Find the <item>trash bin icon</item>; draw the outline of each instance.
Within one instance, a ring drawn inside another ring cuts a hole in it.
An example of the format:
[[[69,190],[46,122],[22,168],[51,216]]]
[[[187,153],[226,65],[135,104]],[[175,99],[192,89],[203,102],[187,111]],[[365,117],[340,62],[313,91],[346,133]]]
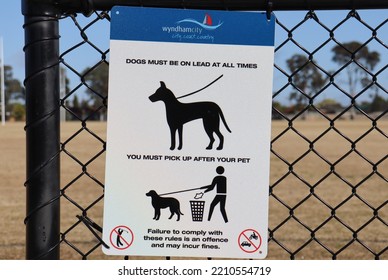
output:
[[[201,222],[203,221],[203,217],[205,205],[205,201],[192,200],[190,201],[192,217],[192,221],[197,222]]]

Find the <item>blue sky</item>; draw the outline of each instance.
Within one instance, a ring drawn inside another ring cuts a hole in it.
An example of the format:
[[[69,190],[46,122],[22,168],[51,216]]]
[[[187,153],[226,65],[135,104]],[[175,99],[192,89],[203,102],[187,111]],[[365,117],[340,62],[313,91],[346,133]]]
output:
[[[3,39],[4,49],[4,63],[7,65],[12,65],[14,69],[14,76],[22,81],[24,78],[24,54],[23,50],[24,42],[24,32],[22,27],[23,25],[24,19],[21,13],[21,1],[15,0],[8,1],[2,0],[3,2],[2,8],[0,10],[0,35]]]
[[[0,35],[3,39],[4,45],[4,64],[13,66],[14,77],[23,82],[24,76],[24,34],[23,25],[24,19],[21,13],[21,1],[9,0],[0,11]],[[313,51],[329,38],[329,33],[313,21],[309,20],[293,32],[293,37],[297,40],[309,51]],[[356,40],[364,43],[372,36],[372,32],[356,19],[351,19],[335,30],[335,35],[341,43]],[[70,19],[61,20],[60,28],[61,40],[61,52],[81,41],[78,30]],[[67,56],[77,70],[81,71],[98,60],[98,56],[90,56],[89,54],[95,52],[92,47],[84,45],[77,53],[72,53]],[[109,24],[98,24],[90,29],[95,31],[88,33],[90,39],[99,47],[104,50],[109,49]],[[349,11],[317,11],[318,19],[331,30],[339,22],[345,19]],[[372,11],[368,10],[359,10],[360,18],[373,28],[379,26],[387,17],[387,10]],[[331,42],[314,56],[315,60],[327,70],[337,70],[339,66],[331,61],[331,49],[335,43]],[[302,20],[307,12],[274,12],[279,20],[289,28],[292,28]],[[295,53],[303,52],[295,45],[289,42],[286,47],[276,53],[275,60],[278,65],[285,68],[285,61]],[[368,47],[379,52],[382,58],[376,69],[381,69],[387,64],[388,56],[386,48],[373,39]],[[275,42],[279,44],[287,39],[287,33],[277,25]],[[284,85],[284,77],[276,70],[274,74],[274,90]],[[386,24],[378,31],[378,36],[386,45],[388,41],[388,24]],[[76,18],[83,25],[87,24],[96,17],[86,18],[80,16]],[[386,70],[378,75],[380,81],[388,81],[388,71]],[[68,73],[73,87],[78,83],[75,75]],[[287,99],[280,95],[280,99]],[[384,82],[386,88],[388,82]]]

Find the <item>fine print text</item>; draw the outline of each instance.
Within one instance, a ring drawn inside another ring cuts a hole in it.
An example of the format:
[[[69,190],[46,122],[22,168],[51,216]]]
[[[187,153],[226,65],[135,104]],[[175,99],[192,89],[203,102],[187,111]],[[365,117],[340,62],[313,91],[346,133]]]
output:
[[[222,245],[228,243],[228,238],[223,237],[223,232],[219,230],[208,231],[204,230],[182,230],[182,231],[175,229],[170,230],[170,229],[165,230],[161,229],[153,229],[149,228],[146,233],[143,237],[144,241],[149,241],[151,248],[167,248],[178,249],[182,248],[197,249],[212,249],[216,250],[221,249]]]

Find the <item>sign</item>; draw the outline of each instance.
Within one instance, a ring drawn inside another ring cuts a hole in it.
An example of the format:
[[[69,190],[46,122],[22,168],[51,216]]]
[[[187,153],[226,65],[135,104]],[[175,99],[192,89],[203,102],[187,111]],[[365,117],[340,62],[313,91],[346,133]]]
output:
[[[112,9],[111,32],[108,120],[103,235],[104,242],[110,246],[103,249],[106,254],[115,255],[205,257],[240,258],[265,258],[267,251],[270,140],[274,39],[274,18],[267,20],[265,13],[125,7],[116,7]]]
[[[111,231],[110,236],[110,243],[115,249],[120,250],[124,250],[128,248],[132,245],[134,237],[133,238],[133,233],[130,228],[129,228],[125,226],[117,226]]]

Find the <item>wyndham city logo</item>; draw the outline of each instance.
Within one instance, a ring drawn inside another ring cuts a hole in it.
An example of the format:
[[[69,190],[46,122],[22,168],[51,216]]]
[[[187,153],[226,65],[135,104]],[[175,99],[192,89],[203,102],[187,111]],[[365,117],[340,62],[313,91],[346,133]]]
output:
[[[214,30],[220,27],[223,23],[224,22],[220,22],[216,25],[213,25],[213,21],[210,15],[209,14],[205,14],[205,17],[202,23],[194,19],[188,18],[189,19],[184,19],[177,22],[178,24],[186,22],[187,23],[192,23],[201,27],[207,30]]]
[[[214,41],[214,36],[208,33],[217,29],[222,26],[223,22],[219,21],[218,25],[213,25],[213,19],[209,14],[205,14],[203,21],[199,21],[191,18],[188,18],[177,21],[175,26],[162,26],[162,31],[167,33],[172,34],[172,39],[180,41],[185,40],[191,40]]]

